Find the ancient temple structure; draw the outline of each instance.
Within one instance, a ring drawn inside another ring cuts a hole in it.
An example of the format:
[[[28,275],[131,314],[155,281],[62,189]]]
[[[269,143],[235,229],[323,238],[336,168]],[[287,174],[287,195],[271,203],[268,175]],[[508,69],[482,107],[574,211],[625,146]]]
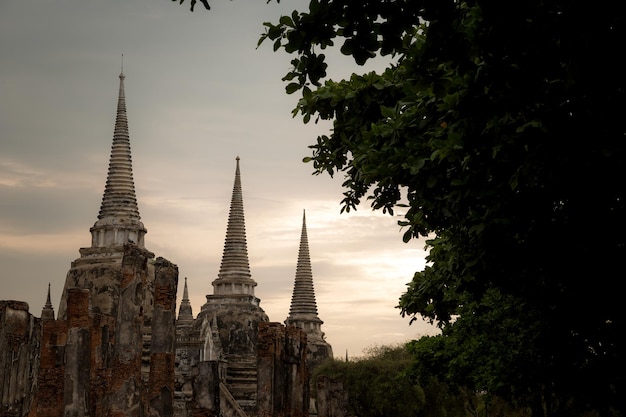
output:
[[[40,319],[31,315],[25,302],[0,300],[0,417],[116,416],[211,417],[296,417],[309,415],[310,369],[324,359],[332,357],[332,348],[324,339],[315,299],[304,217],[296,277],[290,313],[284,325],[269,320],[255,294],[256,281],[252,278],[248,259],[239,157],[236,161],[235,177],[221,266],[213,287],[198,315],[194,318],[186,277],[177,315],[178,266],[166,259],[156,256],[145,247],[146,230],[140,218],[134,184],[124,84],[124,73],[119,75],[119,97],[106,184],[97,220],[91,228],[91,246],[79,249],[80,257],[73,261],[67,274],[57,318],[50,300],[50,286]]]
[[[91,246],[79,249],[80,257],[73,261],[66,277],[57,319],[48,301],[42,312],[42,336],[36,384],[37,389],[29,414],[39,416],[172,415],[174,382],[170,375],[175,371],[174,329],[178,267],[164,258],[158,258],[144,247],[144,237],[147,232],[140,218],[134,186],[124,86],[123,72],[120,78],[117,112],[107,178],[98,218],[91,230]]]

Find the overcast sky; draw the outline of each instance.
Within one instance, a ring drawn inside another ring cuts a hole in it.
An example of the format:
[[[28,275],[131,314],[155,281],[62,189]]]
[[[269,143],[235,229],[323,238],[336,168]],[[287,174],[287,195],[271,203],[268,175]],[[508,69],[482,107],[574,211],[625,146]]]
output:
[[[273,52],[270,43],[255,48],[265,21],[278,22],[278,17],[306,4],[301,0],[266,4],[266,0],[213,0],[211,12],[198,5],[191,14],[188,0],[183,5],[167,0],[66,0],[48,1],[0,0],[0,298],[27,301],[33,314],[40,317],[49,282],[56,312],[70,262],[79,257],[78,249],[92,244],[89,229],[96,221],[104,189],[114,125],[122,53],[135,186],[141,218],[147,229],[146,249],[179,265],[179,299],[187,276],[193,311],[197,315],[219,271],[235,171],[235,157],[240,158],[247,240],[252,277],[258,284],[255,292],[271,321],[283,322],[288,314],[296,266],[303,209],[306,215],[316,297],[323,330],[337,357],[361,355],[366,347],[402,342],[436,331],[420,319],[411,326],[395,307],[414,271],[424,268],[424,241],[403,242],[397,218],[372,212],[368,205],[351,214],[340,214],[342,177],[312,176],[312,165],[301,162],[318,134],[328,132],[328,125],[306,125],[290,115],[298,97],[285,95],[282,77],[289,69],[290,56]],[[334,57],[330,74],[340,79],[366,70]]]

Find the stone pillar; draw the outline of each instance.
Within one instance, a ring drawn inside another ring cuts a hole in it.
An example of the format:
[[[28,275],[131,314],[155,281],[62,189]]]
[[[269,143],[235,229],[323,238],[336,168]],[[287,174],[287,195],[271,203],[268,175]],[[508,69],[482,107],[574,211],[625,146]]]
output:
[[[300,329],[293,327],[287,327],[285,331],[285,352],[283,356],[284,366],[287,366],[288,380],[286,381],[287,401],[287,408],[285,416],[301,417],[308,417],[310,391],[309,390],[309,374],[307,362],[307,336],[305,332]]]
[[[193,394],[188,409],[188,417],[215,417],[220,416],[220,394],[219,361],[202,361],[193,366],[192,371],[192,378]]]
[[[266,417],[271,416],[275,406],[282,406],[283,399],[274,394],[275,385],[280,383],[283,379],[282,369],[275,367],[276,359],[280,357],[281,348],[279,335],[281,326],[279,323],[259,324],[258,331],[257,384],[257,405],[258,417]]]
[[[65,373],[64,408],[63,415],[67,417],[81,417],[89,415],[90,404],[89,397],[91,361],[90,346],[91,346],[90,333],[89,306],[89,291],[73,288],[68,291],[67,312],[68,326],[67,343],[65,349]]]
[[[154,416],[169,417],[173,415],[175,380],[175,343],[176,331],[175,327],[176,311],[176,295],[178,283],[178,267],[165,259],[158,257],[155,263],[154,304],[152,315],[152,332],[150,364],[150,373],[147,392],[146,405],[149,409],[148,415]]]
[[[308,371],[306,363],[306,334],[300,329],[294,327],[286,328],[279,323],[259,323],[258,348],[258,365],[257,412],[257,417],[308,417],[309,401],[309,390]]]
[[[317,403],[317,407],[318,417],[347,417],[351,414],[348,413],[348,396],[341,382],[332,381],[332,380],[325,376],[319,376],[316,381]]]
[[[107,390],[104,394],[104,404],[101,411],[105,414],[95,414],[110,417],[138,417],[143,415],[142,404],[142,397],[144,389],[141,371],[143,348],[143,330],[144,314],[143,310],[146,282],[150,279],[148,275],[148,261],[152,257],[151,253],[132,244],[124,245],[124,251],[119,274],[113,275],[119,277],[117,281],[111,283],[119,288],[113,292],[119,294],[115,308],[107,318],[115,318],[114,322],[109,326],[101,327],[101,332],[106,335],[108,330],[111,334],[112,340],[101,340],[102,345],[101,352],[111,352],[102,357],[102,376],[103,380],[109,377],[110,383],[106,385]]]
[[[0,415],[15,416],[25,415],[30,408],[33,394],[35,390],[39,360],[39,350],[41,326],[41,322],[29,313],[29,307],[27,303],[18,301],[0,301]]]
[[[90,317],[90,344],[91,358],[90,389],[89,393],[90,403],[89,416],[97,417],[112,416],[110,409],[110,398],[115,382],[113,376],[120,374],[119,369],[113,367],[114,360],[113,345],[115,339],[116,319],[108,315],[95,314]]]
[[[67,321],[61,320],[47,320],[42,322],[42,338],[40,358],[40,364],[36,396],[33,407],[30,415],[34,417],[57,417],[63,415],[64,405],[65,361],[65,350],[67,342],[68,329]]]

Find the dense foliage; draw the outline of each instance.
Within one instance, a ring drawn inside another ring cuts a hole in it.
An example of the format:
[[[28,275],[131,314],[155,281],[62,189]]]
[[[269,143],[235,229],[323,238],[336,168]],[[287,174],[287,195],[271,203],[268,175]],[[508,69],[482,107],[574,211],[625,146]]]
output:
[[[331,380],[342,384],[348,397],[348,414],[363,417],[439,417],[443,416],[474,417],[497,415],[505,415],[509,417],[528,417],[528,413],[521,409],[513,409],[499,399],[463,389],[451,389],[445,384],[433,377],[415,378],[414,369],[414,359],[406,345],[384,345],[371,347],[364,357],[348,361],[329,360],[316,369],[313,377],[315,381],[320,374]]]
[[[345,362],[334,360],[327,361],[316,370],[315,375],[323,375],[335,381],[341,381],[348,395],[350,415],[356,415],[361,417],[412,416],[416,415],[424,405],[424,393],[420,386],[413,383],[403,374],[413,362],[411,356],[406,349],[401,347],[393,347],[381,348],[376,352],[370,352],[370,355],[357,361]]]
[[[607,416],[622,416],[626,407],[625,325],[619,281],[626,256],[625,200],[626,154],[626,101],[623,53],[626,23],[625,3],[606,0],[590,3],[562,0],[493,1],[481,0],[311,0],[308,11],[296,11],[274,23],[265,23],[266,31],[259,42],[270,41],[274,48],[294,55],[291,69],[285,77],[287,92],[301,94],[294,112],[306,121],[332,120],[333,131],[317,138],[309,158],[316,173],[345,176],[344,210],[356,209],[365,198],[373,208],[392,213],[402,209],[405,240],[428,236],[429,266],[416,273],[398,302],[401,313],[410,317],[423,316],[441,325],[442,335],[418,340],[412,345],[421,372],[435,375],[443,381],[505,398],[513,404],[529,407],[535,416],[582,415],[590,409]],[[336,46],[360,65],[375,57],[388,60],[387,70],[353,75],[347,80],[327,80],[324,49]]]
[[[445,411],[442,404],[432,401],[427,403],[424,391],[420,385],[415,383],[406,375],[414,360],[404,346],[381,346],[371,350],[366,357],[348,362],[333,360],[328,361],[321,365],[315,372],[315,376],[323,375],[333,381],[341,381],[348,397],[348,414],[361,417],[412,416],[423,415],[426,410],[433,409],[437,412],[433,416]],[[462,402],[453,400],[449,405],[450,409],[455,408],[462,410]]]
[[[626,170],[624,63],[618,52],[626,39],[624,6],[616,2],[585,3],[566,1],[324,1],[313,0],[309,10],[282,17],[277,24],[266,23],[267,31],[261,40],[273,41],[274,48],[295,54],[292,69],[285,77],[288,92],[302,92],[294,114],[301,114],[305,120],[332,119],[332,133],[318,137],[310,158],[317,173],[345,174],[344,209],[354,209],[367,197],[373,208],[391,212],[407,200],[402,225],[406,226],[405,240],[427,235],[430,265],[416,274],[399,303],[403,315],[421,315],[441,324],[442,335],[415,342],[414,351],[427,371],[449,382],[494,394],[531,408],[535,415],[576,415],[594,409],[605,415],[623,415],[625,373],[624,319],[617,279],[626,251],[624,174]],[[359,64],[375,56],[389,56],[389,67],[381,73],[354,74],[348,81],[323,80],[327,69],[321,50],[336,44]]]

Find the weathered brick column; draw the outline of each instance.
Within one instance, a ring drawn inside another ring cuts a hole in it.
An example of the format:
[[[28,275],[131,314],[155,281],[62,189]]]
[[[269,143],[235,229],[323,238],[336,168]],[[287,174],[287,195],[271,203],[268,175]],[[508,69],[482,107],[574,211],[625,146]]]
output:
[[[105,318],[115,319],[111,326],[106,326],[103,321],[102,333],[107,335],[107,330],[114,330],[111,334],[112,339],[106,340],[102,338],[100,351],[106,354],[101,358],[102,368],[99,376],[102,382],[108,379],[110,383],[105,385],[106,389],[101,414],[96,413],[96,417],[139,417],[143,415],[142,404],[143,382],[141,376],[141,364],[143,349],[143,303],[145,298],[146,284],[150,278],[148,272],[148,263],[153,254],[132,244],[126,244],[124,248],[123,256],[117,282],[111,282],[118,287],[115,292],[119,295],[110,316]]]
[[[68,324],[67,343],[65,347],[65,382],[64,415],[69,415],[73,417],[82,417],[88,415],[91,405],[89,392],[90,388],[91,352],[91,339],[89,311],[89,290],[73,288],[68,290],[67,307],[67,320]]]
[[[325,376],[319,376],[316,381],[317,403],[317,407],[318,417],[348,417],[348,395],[341,382],[334,381]]]
[[[295,327],[286,327],[278,323],[259,323],[258,334],[258,367],[257,376],[258,380],[257,397],[257,417],[308,417],[309,399],[309,388],[308,371],[306,363],[306,335],[302,330]]]
[[[197,363],[192,370],[192,378],[193,390],[192,399],[189,404],[189,408],[188,412],[190,417],[218,417],[220,414],[220,394],[219,361],[203,361]]]
[[[38,385],[37,394],[30,415],[38,417],[55,417],[63,415],[64,403],[65,361],[65,348],[67,341],[67,334],[68,330],[67,321],[61,320],[46,320],[42,322],[42,339],[40,357],[40,365],[38,377]]]
[[[178,270],[177,266],[159,256],[155,263],[154,306],[152,313],[152,331],[149,380],[147,391],[146,406],[149,410],[148,414],[154,416],[169,417],[173,416],[173,409],[175,382],[175,339],[176,297],[178,282]]]
[[[30,314],[28,304],[20,301],[0,301],[0,413],[8,415],[22,415],[29,410],[37,376],[38,358],[41,328],[40,321]]]

